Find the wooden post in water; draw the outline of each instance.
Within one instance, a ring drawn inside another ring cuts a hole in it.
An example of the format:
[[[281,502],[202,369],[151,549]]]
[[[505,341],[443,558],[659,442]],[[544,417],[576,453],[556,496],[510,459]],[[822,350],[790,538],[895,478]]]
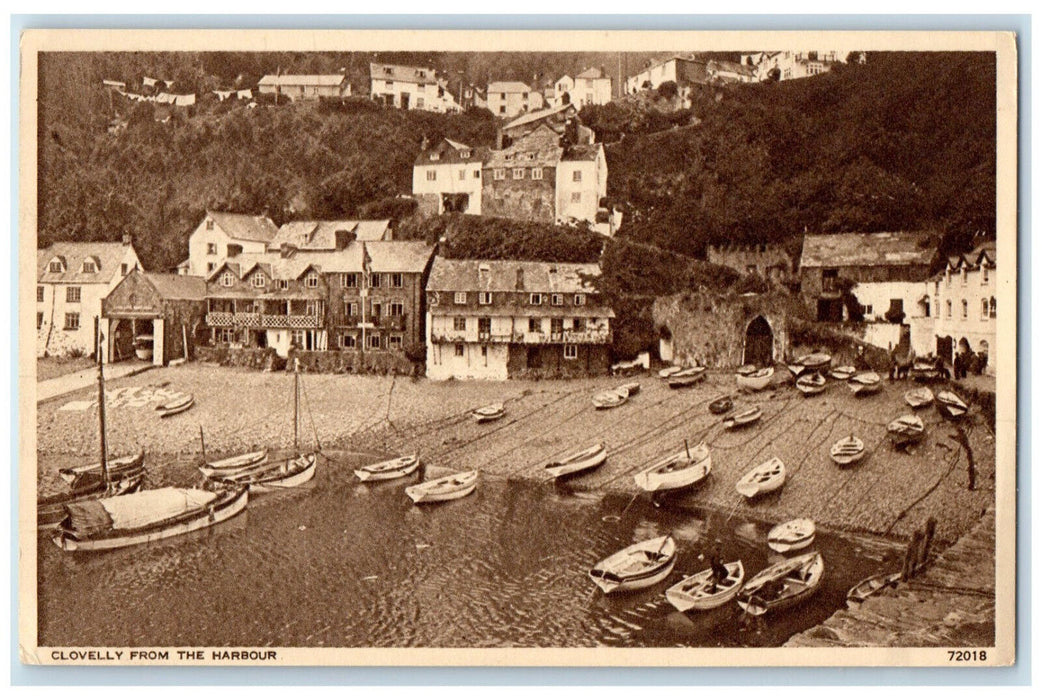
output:
[[[918,530],[913,533],[907,549],[901,576],[901,581],[907,581],[914,577],[916,570],[918,554],[923,535],[922,531]]]
[[[202,458],[205,465],[206,462],[206,450],[202,424],[199,425],[199,430],[201,446]]]
[[[918,569],[926,568],[925,567],[929,558],[929,553],[936,530],[937,522],[935,518],[931,516],[926,522],[921,554]]]

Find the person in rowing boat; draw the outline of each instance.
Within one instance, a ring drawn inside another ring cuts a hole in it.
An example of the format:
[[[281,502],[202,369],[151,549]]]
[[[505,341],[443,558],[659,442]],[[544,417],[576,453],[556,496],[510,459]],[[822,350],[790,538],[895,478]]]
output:
[[[711,572],[710,579],[712,586],[711,592],[715,594],[721,585],[729,576],[729,572],[722,560],[718,546],[714,546],[710,552],[709,559]]]

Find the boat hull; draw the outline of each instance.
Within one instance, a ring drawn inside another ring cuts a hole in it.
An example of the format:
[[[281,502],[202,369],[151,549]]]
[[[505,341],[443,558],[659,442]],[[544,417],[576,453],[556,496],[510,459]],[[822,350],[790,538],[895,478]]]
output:
[[[126,475],[117,481],[113,483],[113,488],[109,491],[102,489],[96,492],[83,494],[62,494],[38,500],[37,513],[37,530],[49,529],[59,524],[65,517],[65,504],[73,502],[133,493],[139,490],[144,480],[145,472],[142,468],[138,473]]]
[[[819,553],[815,552],[800,556],[767,569],[753,577],[738,594],[737,599],[738,605],[746,612],[754,616],[759,616],[788,609],[801,604],[820,590],[824,572],[824,561]],[[798,570],[806,569],[807,575],[794,581],[790,576],[793,570],[772,576],[770,572],[780,566],[784,567],[793,562],[799,562]],[[769,598],[759,595],[765,584],[770,581],[786,581],[781,593],[775,597]],[[793,591],[792,586],[799,587]]]
[[[462,498],[474,492],[478,483],[474,482],[456,490],[448,492],[432,493],[426,493],[415,495],[407,489],[406,492],[415,504],[426,503],[436,503],[454,500]]]
[[[766,464],[758,466],[736,483],[736,491],[747,499],[752,499],[776,491],[782,487],[786,478],[785,466],[778,460],[771,460]],[[762,480],[758,480],[757,476],[766,470],[774,471]],[[776,461],[780,469],[773,469]]]
[[[591,578],[600,589],[606,594],[614,594],[630,592],[651,587],[666,579],[672,572],[675,565],[675,557],[666,566],[650,575],[642,577],[623,580],[620,584],[591,575]]]
[[[384,481],[398,479],[412,474],[417,471],[420,465],[420,461],[415,456],[411,456],[408,461],[396,460],[376,464],[354,470],[356,477],[361,481]],[[401,463],[398,467],[389,469],[380,467],[392,463]]]
[[[476,472],[471,472],[449,476],[405,488],[405,493],[415,504],[428,503],[436,503],[460,499],[474,492],[477,486],[478,480]],[[440,485],[443,479],[455,480],[459,478],[459,483]]]
[[[676,545],[671,536],[667,536],[631,545],[599,562],[588,572],[589,577],[605,594],[626,592],[648,588],[660,582],[670,575],[676,562]],[[625,568],[642,559],[646,564],[651,554],[660,559],[654,565],[637,571],[626,573]],[[624,573],[618,573],[621,568]]]
[[[230,476],[245,470],[249,470],[265,462],[268,455],[268,450],[261,450],[207,463],[199,467],[199,471],[205,476]]]
[[[706,479],[711,472],[712,464],[711,456],[707,450],[705,456],[698,459],[686,467],[670,471],[660,471],[662,465],[674,461],[682,461],[687,459],[686,451],[682,451],[639,473],[634,476],[635,483],[644,491],[650,493],[673,492],[694,487]]]
[[[185,412],[194,406],[194,397],[190,396],[186,400],[175,404],[167,404],[160,406],[156,409],[159,414],[160,418],[167,418]]]
[[[736,374],[736,382],[738,387],[750,391],[759,391],[765,389],[770,383],[773,376],[773,369],[769,367],[770,371],[764,374],[756,373],[748,375]]]
[[[607,453],[605,448],[601,447],[598,451],[586,457],[578,459],[565,461],[558,463],[551,463],[545,467],[546,473],[554,478],[560,478],[575,475],[598,468],[606,461]]]
[[[102,472],[100,462],[93,464],[70,468],[59,469],[58,474],[63,480],[72,486],[73,492],[77,492],[77,482],[92,481],[97,480],[98,485],[94,490],[99,490],[103,488],[101,481]],[[141,468],[143,464],[144,453],[143,451],[133,455],[107,459],[107,469],[110,479],[117,479],[125,473]]]
[[[234,517],[245,509],[248,499],[248,490],[244,487],[228,494],[229,496],[211,508],[202,509],[188,517],[168,524],[128,531],[123,534],[113,534],[99,538],[79,539],[64,530],[59,531],[52,539],[58,547],[66,551],[94,551],[114,549],[166,539],[209,527]]]
[[[250,491],[257,494],[274,492],[303,485],[314,478],[317,468],[317,459],[312,455],[308,465],[299,471],[287,474],[286,476],[257,481],[248,485]]]
[[[688,577],[666,590],[665,597],[680,612],[711,610],[724,605],[736,597],[744,581],[744,568],[741,561],[725,564],[730,575],[716,593],[705,592],[711,572],[711,568]]]
[[[864,457],[865,453],[864,443],[860,439],[854,438],[853,440],[845,438],[834,444],[830,449],[830,457],[836,464],[842,467],[853,465],[859,461]]]
[[[774,551],[782,553],[803,549],[813,543],[816,536],[816,525],[808,519],[798,519],[775,526],[768,534],[768,547]]]
[[[723,420],[724,429],[731,430],[743,427],[756,422],[762,417],[762,410],[758,409],[755,412],[746,414],[740,414],[732,416]]]

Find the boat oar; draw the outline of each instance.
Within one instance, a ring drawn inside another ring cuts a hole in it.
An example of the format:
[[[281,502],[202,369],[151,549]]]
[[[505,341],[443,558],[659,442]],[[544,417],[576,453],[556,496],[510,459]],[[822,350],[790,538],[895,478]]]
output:
[[[621,518],[629,508],[635,501],[639,497],[640,493],[638,490],[620,513],[619,515],[613,515],[605,516],[601,519],[607,522],[617,522],[621,521]]]

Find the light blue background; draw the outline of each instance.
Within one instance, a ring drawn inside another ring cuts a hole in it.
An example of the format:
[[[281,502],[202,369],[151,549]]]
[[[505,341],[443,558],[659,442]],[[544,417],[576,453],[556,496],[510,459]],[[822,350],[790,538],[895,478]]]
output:
[[[1029,684],[1031,679],[1030,549],[1031,515],[1027,501],[1030,490],[1030,430],[1018,432],[1017,665],[1011,668],[863,669],[740,669],[706,668],[677,669],[595,668],[288,668],[142,667],[132,668],[23,666],[17,657],[17,479],[18,469],[10,469],[11,681],[13,685],[238,685],[246,684],[311,685],[350,684],[383,685],[487,685],[491,684],[610,685],[865,685],[888,684],[956,685]],[[659,16],[637,15],[515,15],[307,16],[185,15],[12,15],[11,20],[11,203],[18,202],[18,116],[19,34],[29,28],[412,29],[795,30],[1009,30],[1018,34],[1019,116],[1019,260],[1030,265],[1030,115],[1031,17],[1026,15],[745,15]],[[1020,388],[1031,386],[1031,276],[1019,274],[1019,328],[1018,367]],[[18,319],[17,234],[8,241],[13,281],[8,303],[11,320]],[[1030,391],[1018,393],[1018,424],[1029,425]],[[18,401],[12,395],[11,436],[18,435]],[[15,353],[9,373],[13,388],[17,386],[18,361]],[[18,212],[12,205],[9,231],[18,232]],[[11,441],[11,464],[18,464],[18,444]]]

